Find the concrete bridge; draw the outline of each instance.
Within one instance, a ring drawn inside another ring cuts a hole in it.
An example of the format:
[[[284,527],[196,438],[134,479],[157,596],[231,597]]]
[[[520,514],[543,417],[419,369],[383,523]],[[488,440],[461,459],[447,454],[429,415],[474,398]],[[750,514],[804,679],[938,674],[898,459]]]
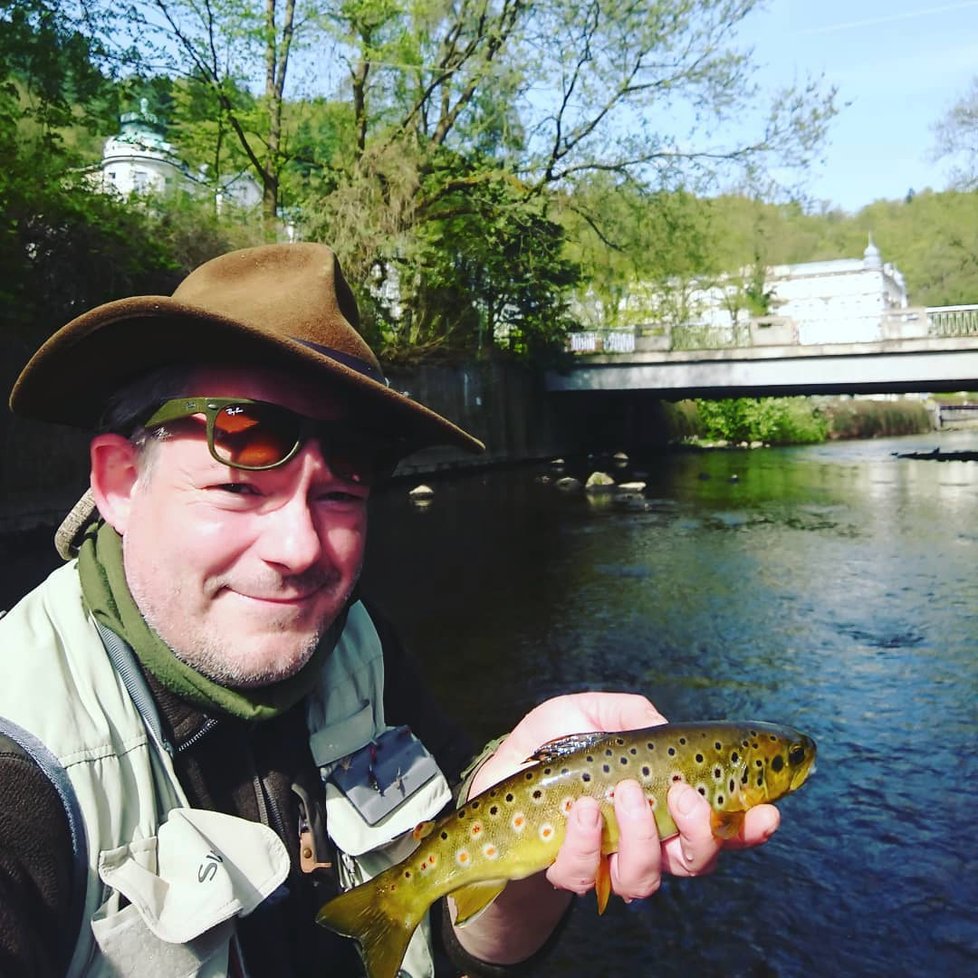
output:
[[[605,331],[605,336],[595,336],[594,353],[573,333],[570,342],[578,347],[567,370],[549,372],[545,381],[549,391],[640,391],[666,399],[822,394],[978,391],[978,305],[895,311],[882,318],[879,341],[848,344],[799,345],[790,323],[761,320],[735,327],[689,327],[651,332],[646,328]]]

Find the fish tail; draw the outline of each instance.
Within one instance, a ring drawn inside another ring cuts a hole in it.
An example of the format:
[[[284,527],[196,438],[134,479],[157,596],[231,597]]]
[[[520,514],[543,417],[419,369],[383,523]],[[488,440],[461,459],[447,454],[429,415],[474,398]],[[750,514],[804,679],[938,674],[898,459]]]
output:
[[[381,898],[377,887],[368,882],[329,900],[320,910],[316,918],[318,923],[357,941],[369,978],[395,978],[413,934],[421,918],[410,906],[392,905],[388,899]]]

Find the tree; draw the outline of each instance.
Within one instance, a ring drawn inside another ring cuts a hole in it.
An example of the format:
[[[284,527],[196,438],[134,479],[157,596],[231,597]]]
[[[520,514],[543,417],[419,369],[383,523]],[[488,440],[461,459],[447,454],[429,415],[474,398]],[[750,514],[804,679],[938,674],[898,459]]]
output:
[[[975,189],[978,185],[978,76],[972,79],[970,87],[933,127],[935,139],[934,159],[952,158],[956,161],[952,173],[952,185],[960,189]]]

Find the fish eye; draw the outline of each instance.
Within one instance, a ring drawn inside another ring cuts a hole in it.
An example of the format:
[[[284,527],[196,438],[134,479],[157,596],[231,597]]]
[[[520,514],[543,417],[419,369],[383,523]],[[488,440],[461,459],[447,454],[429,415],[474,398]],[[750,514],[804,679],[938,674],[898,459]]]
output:
[[[789,752],[789,764],[792,766],[797,766],[803,763],[806,755],[806,751],[802,745],[793,745]]]

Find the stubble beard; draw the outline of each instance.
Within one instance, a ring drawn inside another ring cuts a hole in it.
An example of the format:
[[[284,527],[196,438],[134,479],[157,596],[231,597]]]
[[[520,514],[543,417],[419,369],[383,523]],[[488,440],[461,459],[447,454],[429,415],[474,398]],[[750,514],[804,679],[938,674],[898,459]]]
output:
[[[131,593],[145,621],[168,646],[176,658],[208,679],[228,688],[251,689],[271,685],[296,675],[311,659],[323,637],[347,603],[355,583],[351,583],[345,594],[339,592],[339,581],[335,575],[326,578],[320,575],[319,586],[334,591],[336,613],[324,616],[310,635],[302,639],[297,638],[295,646],[276,651],[273,655],[259,651],[242,653],[241,649],[247,642],[236,644],[232,638],[214,634],[212,628],[203,627],[182,610],[187,606],[181,599],[181,585],[173,586],[162,601],[139,581],[130,582]],[[263,633],[257,640],[262,646],[271,641],[286,642],[285,636],[274,637],[276,624],[273,620],[266,623]],[[294,624],[294,615],[283,613],[280,628],[285,632]],[[182,627],[171,629],[168,622],[182,622]],[[297,582],[300,587],[309,587],[309,579]]]

